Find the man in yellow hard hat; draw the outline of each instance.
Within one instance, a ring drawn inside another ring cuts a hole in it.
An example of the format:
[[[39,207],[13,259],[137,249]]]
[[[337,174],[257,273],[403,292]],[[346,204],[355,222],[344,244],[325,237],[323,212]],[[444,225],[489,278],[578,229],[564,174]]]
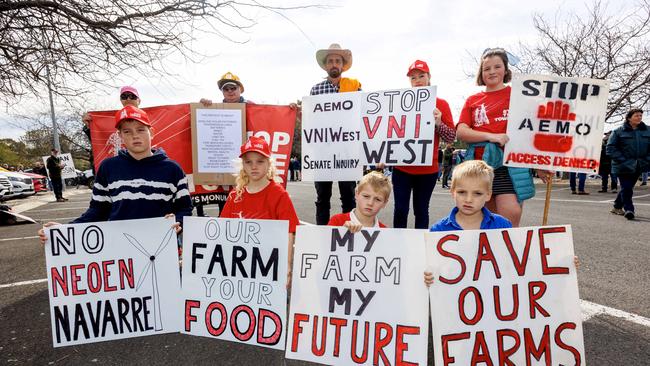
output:
[[[221,78],[218,82],[218,88],[222,91],[223,95],[223,103],[245,103],[249,102],[244,99],[241,95],[244,91],[244,87],[238,76],[230,72],[226,72]],[[209,99],[203,98],[199,101],[205,106],[210,106],[213,102]]]

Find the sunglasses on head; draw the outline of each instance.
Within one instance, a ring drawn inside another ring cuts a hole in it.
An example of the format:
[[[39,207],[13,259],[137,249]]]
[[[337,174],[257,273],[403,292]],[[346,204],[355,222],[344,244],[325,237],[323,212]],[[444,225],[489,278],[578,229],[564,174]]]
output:
[[[123,93],[125,94],[121,94],[120,97],[121,100],[126,100],[128,99],[133,100],[137,100],[138,98],[137,96],[131,93]]]

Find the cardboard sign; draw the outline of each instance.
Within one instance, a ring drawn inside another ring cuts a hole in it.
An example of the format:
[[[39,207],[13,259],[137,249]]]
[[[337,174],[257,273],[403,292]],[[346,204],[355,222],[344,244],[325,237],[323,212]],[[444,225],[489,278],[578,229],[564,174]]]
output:
[[[235,185],[235,175],[239,168],[235,163],[239,156],[239,149],[246,137],[245,132],[246,123],[244,103],[221,103],[206,107],[201,104],[195,103],[190,105],[191,113],[192,146],[193,178],[194,184],[204,184]]]
[[[181,104],[143,108],[147,113],[154,128],[152,146],[163,148],[169,157],[179,164],[188,177],[188,183],[194,204],[207,204],[219,202],[225,202],[229,187],[215,182],[211,184],[194,184],[193,173],[192,148],[192,137],[190,125],[190,104]],[[247,103],[245,107],[247,137],[252,134],[264,138],[269,142],[279,175],[286,187],[287,176],[295,125],[296,111],[287,106],[260,105]],[[93,119],[90,125],[92,148],[95,168],[97,169],[105,158],[116,156],[122,144],[114,127],[114,116],[116,111],[101,111],[89,113]]]
[[[68,179],[77,177],[76,169],[75,168],[73,159],[70,153],[61,153],[57,156],[61,159],[60,160],[64,165],[62,169],[61,174],[62,179]],[[50,156],[42,156],[43,163],[46,168],[48,172],[49,177],[49,169],[47,169],[47,160]]]
[[[154,218],[156,219],[131,220],[55,226],[47,229],[48,238],[45,248],[53,342],[54,347],[73,345],[180,331],[182,321],[182,309],[180,299],[180,275],[176,234],[172,227],[174,219]]]
[[[507,130],[509,141],[504,148],[504,165],[508,166],[593,174],[598,171],[609,89],[609,82],[605,80],[539,75],[514,74],[513,79]]]
[[[432,166],[435,131],[435,121],[433,114],[436,107],[436,86],[416,88],[380,91],[368,93],[364,93],[361,118],[362,122],[361,132],[363,151],[363,164],[375,165],[382,162],[386,165]]]
[[[423,273],[425,269],[424,234],[423,230],[389,229],[364,229],[354,235],[344,228],[317,226],[298,226],[295,246],[289,326],[288,331],[290,338],[287,343],[285,357],[334,365],[425,365],[427,358],[428,322],[427,289],[423,282]]]
[[[584,346],[571,230],[570,226],[460,231],[427,233],[428,260],[434,271],[434,281],[431,287],[431,307],[436,365],[466,365],[475,364],[498,365],[527,365],[532,364],[559,365],[584,365]]]
[[[220,339],[283,350],[285,345],[285,336],[287,293],[286,289],[288,254],[288,221],[224,219],[197,217],[185,217],[184,222],[184,239],[183,250],[184,256],[182,293],[185,309],[185,317],[183,333]]]
[[[302,97],[302,181],[357,181],[363,176],[363,164],[360,160],[360,142],[359,119],[361,111],[361,93],[356,92],[336,93]]]

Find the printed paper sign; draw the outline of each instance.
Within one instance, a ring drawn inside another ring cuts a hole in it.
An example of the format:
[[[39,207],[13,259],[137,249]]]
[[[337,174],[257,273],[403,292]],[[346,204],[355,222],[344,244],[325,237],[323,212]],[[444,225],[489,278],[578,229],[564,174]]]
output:
[[[198,172],[203,173],[236,173],[236,168],[234,161],[238,158],[240,151],[239,147],[243,144],[242,137],[242,111],[237,109],[196,109],[197,145]]]
[[[286,288],[288,255],[288,221],[224,219],[197,217],[185,217],[184,221],[182,290],[185,318],[182,333],[220,339],[283,350],[285,346],[285,337],[287,294]]]
[[[363,151],[362,156],[364,164],[375,165],[379,163],[389,165],[432,166],[435,131],[435,121],[433,114],[436,107],[436,86],[416,88],[380,91],[363,94],[362,113],[361,117],[362,123],[361,131]]]
[[[507,132],[509,140],[504,149],[504,165],[508,166],[593,174],[598,171],[609,89],[609,82],[605,80],[541,75],[514,74],[513,78]]]
[[[69,179],[78,177],[75,168],[73,159],[70,153],[60,153],[58,156],[62,164],[64,164],[61,173],[61,177],[64,179]],[[43,156],[42,158],[44,166],[47,167],[47,159],[51,156]],[[47,169],[48,175],[49,177],[49,169]]]
[[[423,273],[425,269],[424,232],[420,230],[392,229],[372,229],[353,234],[344,228],[311,226],[298,226],[294,257],[293,278],[286,357],[332,365],[425,365],[427,360],[428,320],[427,298],[428,293],[423,281]]]
[[[431,308],[436,365],[466,365],[475,364],[498,365],[528,365],[533,364],[558,365],[584,365],[584,344],[571,230],[571,226],[556,226],[490,230],[479,230],[427,233],[428,260],[434,271],[434,282],[431,288]]]
[[[132,220],[54,226],[47,229],[48,240],[45,245],[53,345],[57,347],[175,332],[181,330],[182,314],[177,239],[173,227],[174,219],[154,218],[156,219]]]
[[[302,106],[302,181],[356,181],[362,177],[363,162],[360,162],[360,142],[359,119],[361,111],[361,93],[353,92],[349,93],[335,93],[303,97]]]

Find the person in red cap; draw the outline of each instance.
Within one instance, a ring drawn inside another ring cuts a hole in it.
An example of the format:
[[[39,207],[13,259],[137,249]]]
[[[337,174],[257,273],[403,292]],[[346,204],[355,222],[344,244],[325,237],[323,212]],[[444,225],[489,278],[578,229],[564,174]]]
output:
[[[432,151],[433,158],[431,166],[397,166],[393,168],[392,180],[394,196],[394,204],[393,227],[406,229],[409,211],[409,202],[412,194],[413,207],[416,229],[427,229],[429,225],[429,202],[439,174],[438,156],[439,150],[439,139],[435,139]],[[452,114],[448,102],[441,98],[436,98],[436,106],[433,116],[435,120],[435,135],[448,143],[453,143],[456,135]],[[406,76],[410,79],[411,87],[423,87],[431,85],[429,68],[426,62],[417,60],[409,66]]]
[[[223,210],[219,213],[221,218],[235,218],[285,220],[289,220],[289,232],[288,255],[289,261],[288,266],[289,272],[287,285],[289,286],[293,259],[293,246],[295,237],[296,227],[299,223],[297,215],[288,193],[276,180],[277,176],[276,169],[271,158],[271,153],[269,145],[263,138],[252,136],[240,147],[240,155],[242,166],[236,178],[236,187],[229,194]]]
[[[139,108],[139,107],[141,101],[137,89],[131,86],[124,86],[120,88],[120,101],[123,107],[130,105]],[[82,129],[87,136],[89,141],[91,141],[90,123],[92,122],[92,116],[87,112],[85,112],[82,117],[82,121],[84,125]],[[91,145],[90,163],[92,171],[95,171],[92,151],[92,147]]]
[[[176,219],[175,229],[179,232],[183,216],[192,216],[192,207],[187,179],[179,164],[169,158],[161,148],[151,148],[152,125],[146,112],[132,105],[128,105],[115,114],[115,127],[126,148],[119,151],[117,156],[105,159],[98,169],[89,207],[87,211],[70,223],[79,223],[149,218],[174,215]],[[41,228],[39,235],[42,243],[46,241],[45,232]],[[58,224],[50,222],[45,227]]]

